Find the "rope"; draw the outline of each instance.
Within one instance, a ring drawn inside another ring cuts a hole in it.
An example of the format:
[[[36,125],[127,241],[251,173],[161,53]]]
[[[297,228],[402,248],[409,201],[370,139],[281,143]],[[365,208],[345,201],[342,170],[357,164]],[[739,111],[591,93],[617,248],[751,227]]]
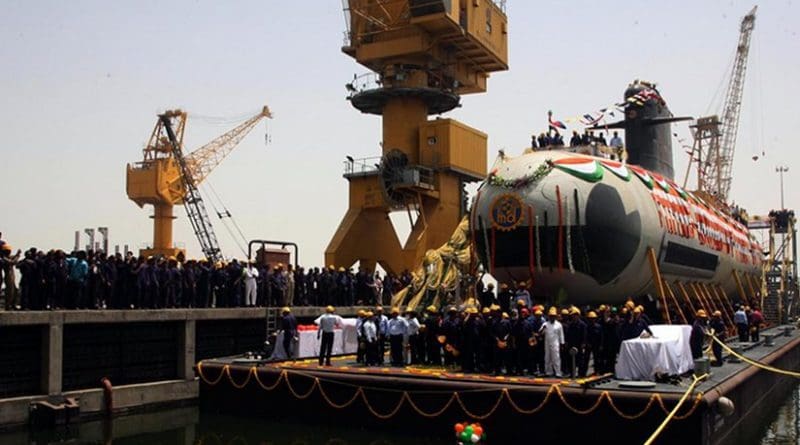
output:
[[[538,213],[535,217],[535,239],[536,261],[536,265],[537,271],[541,273],[542,270],[541,265],[541,248],[539,232],[539,218]]]
[[[441,409],[432,413],[428,413],[419,408],[413,400],[409,396],[406,399],[413,410],[418,414],[424,417],[429,418],[433,418],[437,417],[441,415],[451,406],[455,399],[455,392],[451,396]]]
[[[762,369],[784,375],[800,378],[800,372],[784,370],[767,365],[748,358],[734,351],[718,338],[715,336],[711,336],[712,340],[716,342],[722,346],[728,353],[747,363]]]
[[[212,381],[206,378],[204,374],[202,368],[204,362],[200,361],[197,366],[198,375],[203,381],[211,386],[214,386],[220,382],[223,377],[225,373],[225,368],[226,370],[230,365],[225,365],[216,379]]]
[[[319,384],[319,378],[314,378],[313,383],[306,394],[301,395],[297,393],[291,384],[287,374],[284,379],[288,390],[299,400],[304,400],[311,396],[314,390]]]
[[[705,374],[699,377],[693,376],[693,382],[689,386],[686,391],[673,409],[661,424],[656,430],[644,444],[645,445],[651,445],[658,436],[672,419],[680,408],[689,395],[694,389],[697,384],[708,377],[708,374]]]
[[[240,384],[236,383],[231,374],[230,366],[226,365],[224,369],[227,375],[232,386],[238,389],[242,389],[247,386],[255,369],[251,367],[248,371],[245,379],[244,383]]]
[[[567,402],[560,388],[556,385],[555,390],[565,407],[571,411],[576,414],[583,415],[589,414],[596,410],[599,406],[604,398],[608,396],[607,391],[603,391],[592,406],[585,410],[581,410],[574,407]]]
[[[566,229],[566,250],[568,266],[570,273],[573,274],[575,273],[575,269],[573,263],[572,251],[571,236],[571,228],[570,209],[569,202],[567,197],[565,197],[566,221],[567,224]]]
[[[486,413],[482,415],[475,414],[468,409],[459,395],[458,392],[454,392],[454,397],[459,404],[464,413],[470,417],[479,420],[484,420],[488,418],[498,409],[500,404],[504,398],[504,394],[501,390],[497,400],[491,409]]]
[[[398,413],[403,404],[403,402],[408,396],[407,392],[403,392],[398,403],[396,407],[387,414],[382,414],[373,409],[369,402],[365,392],[361,391],[363,401],[368,410],[376,417],[382,420],[386,420],[391,418]]]
[[[556,197],[558,208],[558,218],[557,225],[558,223],[557,242],[557,269],[563,269],[563,247],[564,242],[563,219],[563,214],[561,198],[560,188],[557,184],[556,189]]]
[[[277,387],[285,377],[287,374],[285,370],[281,372],[275,382],[272,386],[265,385],[260,379],[257,370],[254,373],[255,380],[261,388],[267,391],[271,391],[277,388]]]
[[[513,399],[510,394],[507,388],[504,388],[503,391],[511,407],[515,410],[520,414],[529,415],[534,414],[544,408],[544,407],[549,400],[553,392],[556,385],[551,385],[542,401],[539,405],[534,408],[530,410],[525,410],[518,405]]]
[[[325,392],[322,385],[318,383],[318,387],[320,394],[327,403],[332,407],[338,409],[342,409],[346,408],[356,401],[359,395],[363,394],[362,388],[358,388],[354,393],[352,397],[348,401],[343,404],[337,404],[331,400],[329,396]]]

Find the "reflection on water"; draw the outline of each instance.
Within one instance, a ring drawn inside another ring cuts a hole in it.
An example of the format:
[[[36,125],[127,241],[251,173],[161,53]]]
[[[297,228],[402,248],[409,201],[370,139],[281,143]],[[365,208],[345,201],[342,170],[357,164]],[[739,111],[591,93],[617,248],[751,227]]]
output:
[[[53,443],[123,445],[315,445],[396,445],[412,443],[421,445],[450,444],[454,442],[446,436],[426,435],[425,437],[411,436],[407,433],[348,428],[326,424],[324,419],[316,420],[310,425],[297,422],[235,417],[201,413],[197,407],[187,407],[115,418],[112,422],[98,421],[85,422],[71,428],[48,432],[30,433],[26,431],[0,434],[0,445],[24,445]],[[792,445],[800,443],[800,388],[795,388],[777,412],[762,436],[761,445]]]
[[[800,386],[797,386],[790,394],[785,402],[778,410],[773,421],[766,429],[761,441],[761,445],[794,445],[800,443]]]

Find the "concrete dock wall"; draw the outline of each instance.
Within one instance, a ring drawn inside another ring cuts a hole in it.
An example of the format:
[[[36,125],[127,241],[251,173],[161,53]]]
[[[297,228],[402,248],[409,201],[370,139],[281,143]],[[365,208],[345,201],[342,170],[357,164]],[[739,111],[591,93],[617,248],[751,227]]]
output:
[[[27,423],[29,405],[50,395],[79,396],[82,415],[103,410],[100,380],[107,376],[114,386],[114,410],[122,410],[152,404],[196,399],[199,391],[192,368],[198,360],[262,349],[266,333],[266,310],[262,308],[216,308],[210,309],[119,310],[0,312],[0,388],[0,427]],[[324,308],[293,308],[293,313],[300,319],[310,320],[322,313]],[[340,308],[339,312],[345,316],[354,315],[356,308]]]

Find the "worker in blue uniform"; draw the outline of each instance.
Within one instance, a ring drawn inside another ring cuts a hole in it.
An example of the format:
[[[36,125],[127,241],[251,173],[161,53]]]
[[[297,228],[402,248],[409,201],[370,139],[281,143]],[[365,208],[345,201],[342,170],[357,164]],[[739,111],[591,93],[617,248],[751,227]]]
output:
[[[722,312],[716,309],[712,314],[711,320],[709,324],[711,329],[713,330],[713,335],[720,341],[724,342],[726,335],[726,328],[722,319]],[[715,360],[710,366],[723,366],[722,345],[717,342],[712,340],[712,350]]]
[[[693,359],[697,359],[703,357],[703,345],[706,333],[707,321],[707,314],[705,310],[701,309],[697,311],[692,327],[690,338],[690,346]]]
[[[511,368],[509,356],[509,349],[508,344],[510,340],[512,327],[507,313],[503,312],[498,320],[493,323],[491,332],[494,343],[493,357],[494,363],[494,375],[501,375],[505,366],[507,371]]]
[[[568,356],[568,367],[565,371],[572,377],[585,377],[586,371],[583,366],[584,357],[587,341],[587,325],[581,318],[580,310],[576,307],[570,308],[570,321],[565,330],[566,349]],[[573,350],[574,352],[574,363],[573,360]]]
[[[286,354],[286,357],[290,359],[293,358],[292,346],[297,337],[298,332],[297,329],[298,324],[295,316],[291,313],[291,309],[288,307],[283,307],[282,309],[281,330],[283,334],[282,345]]]

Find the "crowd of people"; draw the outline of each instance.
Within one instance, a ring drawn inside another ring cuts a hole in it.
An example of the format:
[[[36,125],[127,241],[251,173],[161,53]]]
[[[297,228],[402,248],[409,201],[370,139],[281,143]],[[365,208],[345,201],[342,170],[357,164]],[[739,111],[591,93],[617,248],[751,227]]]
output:
[[[6,310],[105,309],[140,309],[281,306],[371,305],[388,303],[392,295],[410,282],[412,276],[407,271],[399,275],[374,273],[364,268],[355,271],[341,267],[303,268],[280,264],[270,265],[234,259],[228,262],[211,263],[205,260],[186,260],[181,257],[136,257],[132,253],[107,255],[103,252],[81,251],[66,253],[60,250],[42,251],[35,248],[14,251],[10,244],[2,242],[0,246],[0,282]]]
[[[397,308],[392,308],[387,315],[382,306],[358,312],[356,328],[359,345],[356,361],[366,366],[383,366],[387,357],[391,366],[420,365],[443,366],[469,373],[484,373],[498,375],[564,376],[583,377],[589,374],[589,364],[593,365],[592,372],[598,374],[612,373],[622,340],[638,337],[649,330],[649,321],[642,308],[630,302],[618,311],[616,307],[603,305],[585,312],[574,306],[559,309],[555,306],[529,305],[521,298],[508,313],[497,304],[478,308],[479,304],[468,304],[461,308],[454,306],[441,309],[431,305],[420,312],[412,310],[402,312]],[[323,336],[337,325],[333,307],[329,307],[319,326]],[[330,358],[323,347],[319,359],[321,365],[330,365]],[[293,337],[292,323],[284,323],[283,328],[289,330],[287,339]],[[284,317],[291,317],[289,308],[284,308]]]
[[[356,361],[366,366],[383,366],[387,357],[391,366],[421,365],[443,366],[469,373],[481,373],[501,375],[572,377],[576,378],[613,373],[622,342],[629,339],[654,335],[649,327],[652,322],[642,306],[628,300],[621,308],[605,305],[580,308],[573,306],[561,307],[533,304],[525,282],[521,282],[513,290],[503,283],[496,295],[491,284],[479,293],[479,298],[459,307],[451,306],[441,309],[431,305],[422,311],[393,309],[386,315],[382,306],[357,311],[356,330],[359,344]],[[713,332],[723,343],[727,336],[721,312],[716,310],[709,315],[702,309],[695,314],[690,341],[691,353],[696,359],[703,355]],[[757,341],[764,319],[758,307],[736,305],[734,319],[741,341]],[[320,319],[321,336],[332,336],[335,328],[343,324],[331,305]],[[295,336],[296,323],[288,307],[284,309],[284,340]],[[722,366],[722,347],[712,341],[713,366]],[[319,365],[330,365],[330,351],[323,347],[319,359]],[[285,344],[286,351],[292,346]]]

